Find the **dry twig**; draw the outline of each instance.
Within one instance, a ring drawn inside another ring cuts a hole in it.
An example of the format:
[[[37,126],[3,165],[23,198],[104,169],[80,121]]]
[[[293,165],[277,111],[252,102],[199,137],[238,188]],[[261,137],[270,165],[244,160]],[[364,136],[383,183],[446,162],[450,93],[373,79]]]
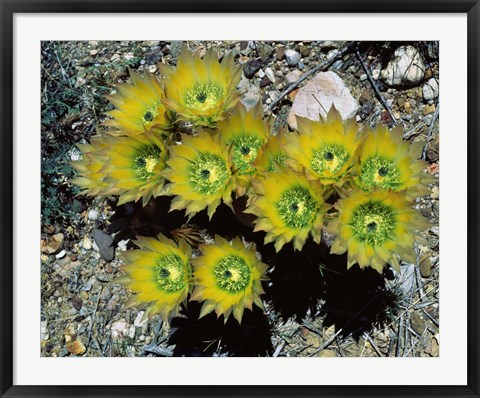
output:
[[[382,95],[376,84],[371,72],[367,65],[365,63],[358,49],[356,47],[355,52],[356,56],[360,62],[373,88],[375,92],[381,103],[387,111],[391,117],[395,125],[398,124],[396,119],[390,107]]]
[[[353,47],[354,43],[349,43],[340,49],[333,55],[326,60],[315,67],[311,69],[296,81],[279,94],[278,98],[271,102],[266,111],[272,111],[283,99],[287,95],[295,89],[304,81],[308,78],[316,73],[325,69],[338,59],[342,57]]]

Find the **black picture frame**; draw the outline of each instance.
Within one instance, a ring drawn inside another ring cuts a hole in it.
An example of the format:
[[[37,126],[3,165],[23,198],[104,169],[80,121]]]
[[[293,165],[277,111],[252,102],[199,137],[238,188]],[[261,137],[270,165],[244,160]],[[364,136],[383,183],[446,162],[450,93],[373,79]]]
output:
[[[1,0],[1,43],[2,49],[0,61],[1,77],[1,130],[0,134],[1,164],[0,186],[1,190],[1,227],[0,248],[1,258],[0,273],[0,393],[1,397],[32,397],[49,396],[106,397],[110,396],[213,397],[227,396],[244,397],[285,397],[289,396],[356,397],[479,397],[479,359],[480,355],[479,340],[479,287],[479,228],[480,222],[478,210],[479,196],[479,98],[479,33],[480,1],[455,0],[410,0],[394,1],[376,0],[364,1],[342,0],[302,0],[293,2],[289,0],[198,1],[186,0],[145,0],[141,1],[121,0],[96,0],[63,1],[51,0],[25,1]],[[466,386],[249,386],[54,386],[29,386],[13,384],[13,263],[13,232],[15,228],[12,211],[15,201],[13,194],[13,48],[13,18],[16,13],[123,13],[156,12],[166,13],[231,12],[243,13],[248,12],[271,13],[273,8],[278,13],[302,12],[307,13],[345,13],[467,13],[468,28],[468,238],[468,342],[468,381]]]

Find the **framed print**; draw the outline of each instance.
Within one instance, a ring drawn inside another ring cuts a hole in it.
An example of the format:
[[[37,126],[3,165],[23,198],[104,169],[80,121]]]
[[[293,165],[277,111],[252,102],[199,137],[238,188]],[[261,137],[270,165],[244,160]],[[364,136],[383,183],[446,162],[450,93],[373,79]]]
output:
[[[1,345],[1,397],[72,396],[336,396],[431,396],[478,397],[478,120],[478,2],[242,2],[2,2],[2,134]]]

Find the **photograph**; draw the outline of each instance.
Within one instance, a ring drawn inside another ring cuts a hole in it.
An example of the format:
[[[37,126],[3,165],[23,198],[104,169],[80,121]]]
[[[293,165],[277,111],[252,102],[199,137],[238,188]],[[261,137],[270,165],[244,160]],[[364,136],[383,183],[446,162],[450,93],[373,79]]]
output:
[[[39,47],[41,82],[41,229],[39,233],[41,272],[41,307],[37,309],[40,357],[316,357],[320,361],[335,357],[393,357],[424,358],[441,357],[439,307],[440,288],[439,216],[440,41],[347,41],[331,38],[320,40],[248,40],[42,41]]]

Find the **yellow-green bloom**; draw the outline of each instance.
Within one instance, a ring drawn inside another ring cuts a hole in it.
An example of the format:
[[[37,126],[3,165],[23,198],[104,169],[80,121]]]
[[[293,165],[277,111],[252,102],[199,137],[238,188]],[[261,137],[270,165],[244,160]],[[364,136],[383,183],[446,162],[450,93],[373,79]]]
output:
[[[342,185],[344,178],[353,166],[356,152],[360,142],[358,138],[358,130],[353,120],[343,121],[338,111],[332,106],[325,120],[313,121],[307,118],[297,117],[297,127],[298,135],[292,134],[287,136],[289,143],[285,148],[290,158],[288,164],[298,170],[304,168],[308,179],[317,179],[323,184],[333,184]]]
[[[164,193],[164,178],[159,174],[165,167],[165,161],[167,157],[166,149],[161,139],[155,134],[148,132],[139,136],[103,136],[93,137],[90,145],[78,145],[84,156],[79,162],[73,162],[73,166],[77,169],[80,176],[72,181],[84,189],[83,193],[92,196],[98,196],[119,195],[119,204],[142,199],[143,205],[152,197],[156,197]]]
[[[232,199],[233,181],[230,161],[225,147],[221,145],[218,136],[206,132],[202,132],[195,136],[184,136],[182,144],[170,147],[170,158],[167,162],[168,168],[161,174],[170,181],[169,188],[169,193],[176,196],[171,203],[171,210],[178,210],[185,209],[188,218],[207,207],[210,219],[221,201],[229,205]]]
[[[282,129],[280,129],[278,133],[275,135],[270,136],[266,145],[262,149],[253,165],[257,169],[262,173],[273,173],[282,168],[287,167],[285,163],[288,157],[285,148],[287,144],[287,135],[294,133],[289,133]]]
[[[152,74],[146,72],[140,73],[130,71],[130,78],[133,84],[120,84],[116,86],[117,93],[106,97],[117,108],[106,113],[113,118],[106,120],[103,124],[128,135],[138,135],[155,128],[166,128],[169,124],[166,114],[165,108],[162,102],[163,96],[163,89],[160,80]]]
[[[241,68],[235,66],[232,54],[227,55],[219,64],[215,50],[209,49],[203,59],[194,55],[185,47],[177,61],[176,68],[163,64],[159,66],[165,82],[165,96],[164,103],[167,108],[177,113],[179,117],[198,126],[215,127],[216,123],[224,118],[227,112],[236,105],[240,98],[240,94],[236,89],[241,77]]]
[[[215,244],[199,246],[203,255],[193,259],[195,287],[191,299],[198,301],[204,301],[200,314],[200,318],[214,310],[218,317],[223,314],[225,323],[231,312],[240,324],[245,308],[252,310],[253,303],[263,309],[263,304],[259,295],[264,294],[261,281],[266,279],[265,273],[268,266],[257,259],[255,248],[254,244],[244,245],[239,237],[230,243],[219,236],[215,236]]]
[[[320,242],[324,216],[328,208],[323,199],[323,187],[316,181],[311,181],[287,168],[283,168],[263,179],[259,179],[253,182],[253,198],[250,205],[245,212],[258,216],[254,231],[266,231],[265,243],[275,242],[275,248],[277,252],[288,242],[293,241],[295,250],[301,250],[309,234],[313,237],[314,242]]]
[[[269,121],[263,119],[263,110],[261,104],[259,103],[248,112],[243,104],[239,104],[229,118],[219,123],[219,129],[223,143],[228,147],[231,154],[233,164],[240,174],[251,174],[254,170],[252,164],[256,159],[259,152],[270,136],[271,124]]]
[[[391,190],[396,192],[407,190],[407,194],[410,199],[427,194],[429,192],[427,184],[433,180],[423,171],[427,165],[424,161],[417,160],[423,147],[422,143],[410,144],[402,140],[403,134],[402,128],[398,127],[391,131],[385,127],[379,126],[375,130],[367,132],[359,154],[356,170],[356,182],[364,191],[371,191],[377,188]]]
[[[358,262],[360,268],[371,267],[381,273],[386,262],[399,270],[399,262],[397,256],[411,263],[415,263],[414,243],[417,232],[426,229],[429,224],[421,215],[412,208],[404,193],[395,193],[391,191],[378,190],[367,194],[359,189],[351,193],[349,197],[339,200],[335,205],[338,211],[338,217],[328,224],[327,230],[336,236],[331,248],[331,253],[342,254],[348,251],[348,268]]]
[[[186,300],[191,288],[192,271],[190,263],[191,249],[183,240],[178,245],[173,241],[160,234],[157,238],[141,237],[135,242],[140,249],[128,251],[123,255],[126,265],[121,268],[127,274],[116,281],[136,293],[128,302],[126,306],[133,306],[148,305],[145,315],[149,318],[155,314],[159,314],[166,319],[177,313],[180,304]]]
[[[109,148],[110,143],[101,136],[93,136],[90,140],[90,144],[79,144],[77,145],[82,154],[82,158],[71,163],[77,173],[77,177],[70,181],[82,189],[81,194],[92,196],[106,196],[106,191],[110,191],[111,189],[108,184],[103,181],[104,175],[101,171],[104,167],[108,159],[104,151]]]
[[[236,182],[236,191],[239,196],[243,195],[255,176],[255,170],[253,164],[266,141],[270,135],[271,125],[270,121],[263,119],[263,111],[261,103],[257,103],[257,106],[248,111],[242,104],[238,104],[229,118],[220,122],[218,128],[222,142],[228,149],[235,172]]]

